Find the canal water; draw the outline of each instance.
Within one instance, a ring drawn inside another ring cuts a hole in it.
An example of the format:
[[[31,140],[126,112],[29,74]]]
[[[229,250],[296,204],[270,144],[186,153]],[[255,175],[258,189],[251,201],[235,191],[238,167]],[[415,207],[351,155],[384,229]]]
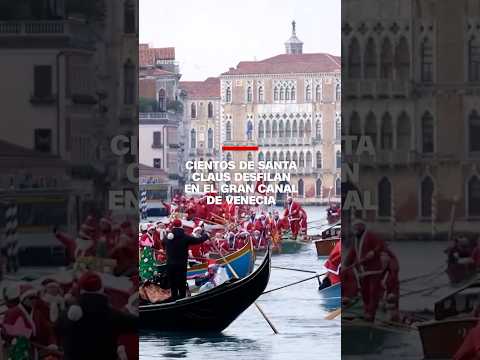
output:
[[[294,359],[311,360],[336,360],[341,358],[340,348],[341,330],[339,318],[329,321],[323,319],[329,311],[322,307],[318,290],[318,283],[315,279],[259,297],[258,303],[274,324],[280,334],[276,336],[254,306],[252,306],[221,334],[214,337],[194,337],[168,336],[151,333],[140,333],[140,359],[181,359],[208,360],[233,358],[237,360],[263,359],[268,360],[290,360]],[[290,267],[323,272],[323,261],[317,258],[313,244],[306,244],[298,253],[273,256],[273,266]],[[310,277],[312,274],[277,269],[273,269],[267,290]],[[305,207],[312,225],[323,223],[325,219],[325,207]],[[316,233],[319,229],[311,229],[308,233]]]

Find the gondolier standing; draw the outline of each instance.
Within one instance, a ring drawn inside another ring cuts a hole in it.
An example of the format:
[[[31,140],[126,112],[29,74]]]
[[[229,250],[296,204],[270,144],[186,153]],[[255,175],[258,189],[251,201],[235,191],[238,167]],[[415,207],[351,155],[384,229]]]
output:
[[[167,272],[171,288],[171,300],[183,299],[186,295],[187,267],[188,255],[188,250],[189,246],[203,243],[205,241],[209,238],[205,231],[198,233],[197,237],[186,235],[180,219],[176,219],[172,222],[173,227],[164,241],[165,245],[167,260]]]
[[[286,209],[283,216],[288,218],[289,224],[293,239],[296,240],[296,239],[301,228],[301,212],[302,208],[298,202],[293,201],[293,199],[290,195],[287,199]]]
[[[385,250],[385,245],[384,241],[377,237],[367,230],[366,225],[362,220],[356,219],[353,223],[354,241],[348,253],[345,265],[346,267],[353,266],[353,269],[359,280],[364,308],[365,320],[370,321],[374,321],[379,302],[382,295],[382,286],[381,282],[382,278],[383,268],[381,260],[381,255]]]

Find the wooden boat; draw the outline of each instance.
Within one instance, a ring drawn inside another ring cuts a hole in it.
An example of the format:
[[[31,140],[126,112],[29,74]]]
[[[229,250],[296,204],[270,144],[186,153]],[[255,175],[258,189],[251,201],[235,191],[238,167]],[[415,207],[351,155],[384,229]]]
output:
[[[230,264],[240,278],[242,278],[246,276],[252,272],[255,260],[255,254],[251,242],[249,242],[240,249],[230,254],[225,257],[226,262]],[[208,263],[204,263],[193,266],[188,269],[187,276],[188,279],[193,279],[199,276],[203,276],[208,269]],[[217,259],[218,264],[225,264],[225,261],[221,259]],[[226,269],[230,277],[233,277],[233,275],[230,271],[227,265]]]
[[[463,342],[468,333],[480,320],[471,315],[475,307],[480,301],[480,279],[477,278],[469,283],[454,291],[436,302],[434,310],[435,319],[428,322],[420,323],[418,327],[423,348],[425,359],[448,358],[452,358]],[[441,337],[443,341],[438,341]]]
[[[329,255],[335,246],[338,241],[340,240],[341,224],[337,222],[336,224],[322,231],[321,235],[321,239],[315,240],[314,242],[317,252],[317,256],[321,257]]]
[[[341,282],[336,284],[332,285],[319,291],[321,298],[321,302],[322,306],[329,310],[333,310],[339,308],[341,305]]]
[[[261,266],[247,277],[237,280],[231,280],[213,289],[197,295],[172,302],[166,303],[143,305],[139,306],[140,320],[140,328],[166,332],[202,333],[209,332],[218,333],[224,330],[262,294],[268,283],[270,275],[271,253],[268,249]]]

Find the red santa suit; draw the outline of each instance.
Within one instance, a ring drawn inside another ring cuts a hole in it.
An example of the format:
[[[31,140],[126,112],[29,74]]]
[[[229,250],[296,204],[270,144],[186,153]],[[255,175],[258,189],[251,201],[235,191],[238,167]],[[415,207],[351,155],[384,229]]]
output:
[[[335,246],[332,250],[327,260],[324,264],[324,266],[328,273],[327,277],[328,276],[332,285],[339,283],[341,280],[340,276],[341,260],[341,241],[338,241]]]
[[[475,328],[470,330],[461,346],[455,354],[452,360],[475,360],[479,359],[480,349],[480,321]]]
[[[384,271],[382,275],[382,285],[385,292],[385,297],[387,306],[392,313],[392,320],[398,320],[399,303],[400,295],[399,270],[399,265],[398,260],[395,255],[391,250],[386,247],[381,255],[381,259],[384,265]]]
[[[345,265],[348,266],[354,264],[356,273],[359,277],[365,314],[366,318],[373,321],[382,293],[382,286],[381,281],[382,277],[382,263],[380,259],[380,255],[385,248],[384,242],[366,230],[359,238],[355,238],[354,242],[349,251]],[[370,252],[373,256],[368,260],[364,259]]]
[[[288,219],[292,236],[296,239],[301,228],[301,223],[300,225],[301,217],[301,208],[300,204],[294,201],[292,201],[289,205],[287,202],[287,206],[284,212],[284,216]]]

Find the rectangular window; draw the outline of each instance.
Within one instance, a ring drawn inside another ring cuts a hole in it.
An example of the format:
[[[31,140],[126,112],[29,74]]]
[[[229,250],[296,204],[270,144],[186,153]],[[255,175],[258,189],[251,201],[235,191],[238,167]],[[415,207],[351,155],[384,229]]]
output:
[[[52,67],[49,65],[42,65],[38,66],[34,66],[34,98],[47,98],[52,96]]]
[[[157,158],[154,158],[153,161],[153,167],[156,168],[161,168],[161,159]]]
[[[428,43],[424,43],[422,47],[421,60],[421,78],[422,82],[427,82],[429,83],[433,81],[433,51],[431,45]]]
[[[35,129],[34,132],[34,140],[35,150],[41,152],[50,153],[52,150],[52,130],[50,129]]]
[[[153,134],[153,147],[161,147],[162,145],[162,143],[161,132],[157,131],[156,130]]]

